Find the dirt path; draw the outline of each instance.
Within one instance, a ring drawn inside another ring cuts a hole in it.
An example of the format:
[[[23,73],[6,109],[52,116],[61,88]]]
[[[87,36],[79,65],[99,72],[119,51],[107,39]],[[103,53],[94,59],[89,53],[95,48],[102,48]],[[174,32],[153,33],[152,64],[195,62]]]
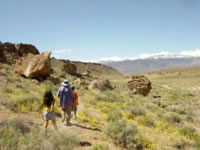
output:
[[[67,126],[60,120],[62,119],[57,117],[57,125],[58,129],[62,129],[61,130],[66,128],[66,132],[67,130],[71,130],[76,135],[80,138],[80,146],[75,148],[75,150],[92,150],[92,147],[96,144],[104,144],[108,145],[110,150],[119,150],[119,148],[118,148],[112,143],[111,139],[110,139],[107,137],[106,136],[101,129],[97,128],[98,127],[93,127],[89,124],[86,122],[81,122],[80,120],[76,119],[77,120],[71,119],[71,126]],[[78,112],[84,112],[86,109],[81,101],[81,99],[79,99]]]

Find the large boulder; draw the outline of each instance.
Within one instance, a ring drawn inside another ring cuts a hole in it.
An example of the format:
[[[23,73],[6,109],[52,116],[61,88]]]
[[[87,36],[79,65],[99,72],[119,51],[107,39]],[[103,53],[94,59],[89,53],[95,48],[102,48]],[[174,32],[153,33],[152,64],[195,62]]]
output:
[[[0,44],[0,62],[7,63],[14,63],[16,59],[20,58],[19,57],[19,56],[16,51],[16,49],[14,45],[15,44],[7,43],[2,44],[4,43]]]
[[[39,52],[33,45],[27,44],[14,44],[10,43],[6,42],[8,43],[0,43],[0,62],[5,63],[13,64],[16,63],[17,59],[18,59],[23,56],[25,56],[30,53],[35,55],[38,54],[39,54]]]
[[[92,71],[87,70],[87,71],[82,73],[81,75],[87,77],[92,77],[90,76],[91,72]]]
[[[66,63],[65,65],[64,63],[63,69],[65,72],[71,75],[77,75],[77,68],[74,64],[70,63]]]
[[[19,43],[21,44],[15,44],[15,49],[16,47],[17,53],[18,53],[20,57],[25,56],[29,53],[35,54],[35,55],[39,54],[39,52],[36,48],[35,46],[29,44],[25,44]]]
[[[77,78],[74,82],[75,84],[80,86],[83,82],[82,81],[80,78]]]
[[[96,89],[94,88],[101,90],[99,91],[104,91],[108,89],[111,90],[115,89],[114,88],[111,84],[109,80],[95,80],[93,81],[89,84],[88,89]]]
[[[47,51],[47,52],[42,53],[38,55],[29,54],[26,56],[19,59],[16,64],[15,71],[17,73],[20,75],[24,76],[28,78],[34,78],[39,79],[37,78],[45,77],[50,75],[51,64],[50,59],[51,52]]]
[[[149,79],[146,77],[142,75],[135,75],[137,76],[132,76],[132,80],[127,83],[128,88],[131,90],[133,94],[140,94],[145,96],[148,95],[148,94],[150,91],[152,87],[151,88],[151,83]]]

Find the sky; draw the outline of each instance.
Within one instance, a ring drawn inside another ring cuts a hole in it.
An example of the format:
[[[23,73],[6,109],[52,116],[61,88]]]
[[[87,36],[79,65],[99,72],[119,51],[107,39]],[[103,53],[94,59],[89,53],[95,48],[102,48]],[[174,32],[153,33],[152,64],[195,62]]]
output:
[[[194,52],[200,54],[200,0],[0,0],[0,41],[4,42],[21,43],[28,43],[35,45],[40,52],[51,50],[54,57],[63,59],[87,61],[88,60],[100,60],[106,58],[123,58],[136,57],[144,55],[150,55],[160,53],[173,53]]]

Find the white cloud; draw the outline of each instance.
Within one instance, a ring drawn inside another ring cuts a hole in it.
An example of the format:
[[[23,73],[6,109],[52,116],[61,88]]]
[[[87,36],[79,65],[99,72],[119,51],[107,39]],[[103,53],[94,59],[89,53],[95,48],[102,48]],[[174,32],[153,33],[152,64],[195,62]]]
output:
[[[56,58],[63,59],[67,58],[65,57],[67,56],[73,51],[70,49],[60,49],[58,50],[53,50],[52,52],[52,56]]]
[[[121,58],[123,57],[114,56],[112,57],[106,58],[102,58],[98,60],[101,61],[109,61],[110,60],[115,61],[119,61],[128,59],[128,57],[125,57]]]
[[[121,57],[117,56],[101,58],[97,60],[82,60],[83,62],[87,62],[100,63],[112,61],[120,61],[129,60],[144,59],[151,58],[155,59],[162,58],[175,58],[192,57],[200,57],[200,49],[196,49],[194,50],[182,51],[178,53],[173,53],[165,51],[157,53],[150,53],[142,54],[136,57]]]
[[[199,57],[200,55],[200,49],[195,49],[197,50],[186,51],[182,51],[180,54],[182,55],[195,57]]]

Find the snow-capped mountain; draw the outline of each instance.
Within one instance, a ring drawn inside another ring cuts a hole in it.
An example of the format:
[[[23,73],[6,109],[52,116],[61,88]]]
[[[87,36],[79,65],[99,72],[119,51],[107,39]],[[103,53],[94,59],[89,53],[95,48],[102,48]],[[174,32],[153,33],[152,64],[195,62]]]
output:
[[[200,66],[200,50],[195,50],[197,51],[188,51],[182,52],[178,54],[174,54],[166,52],[159,53],[155,54],[144,54],[138,57],[134,57],[130,58],[126,57],[122,58],[116,57],[106,58],[98,60],[98,63],[101,63],[114,68],[123,73],[128,73],[147,72],[156,71],[165,69],[178,68],[196,66]]]

